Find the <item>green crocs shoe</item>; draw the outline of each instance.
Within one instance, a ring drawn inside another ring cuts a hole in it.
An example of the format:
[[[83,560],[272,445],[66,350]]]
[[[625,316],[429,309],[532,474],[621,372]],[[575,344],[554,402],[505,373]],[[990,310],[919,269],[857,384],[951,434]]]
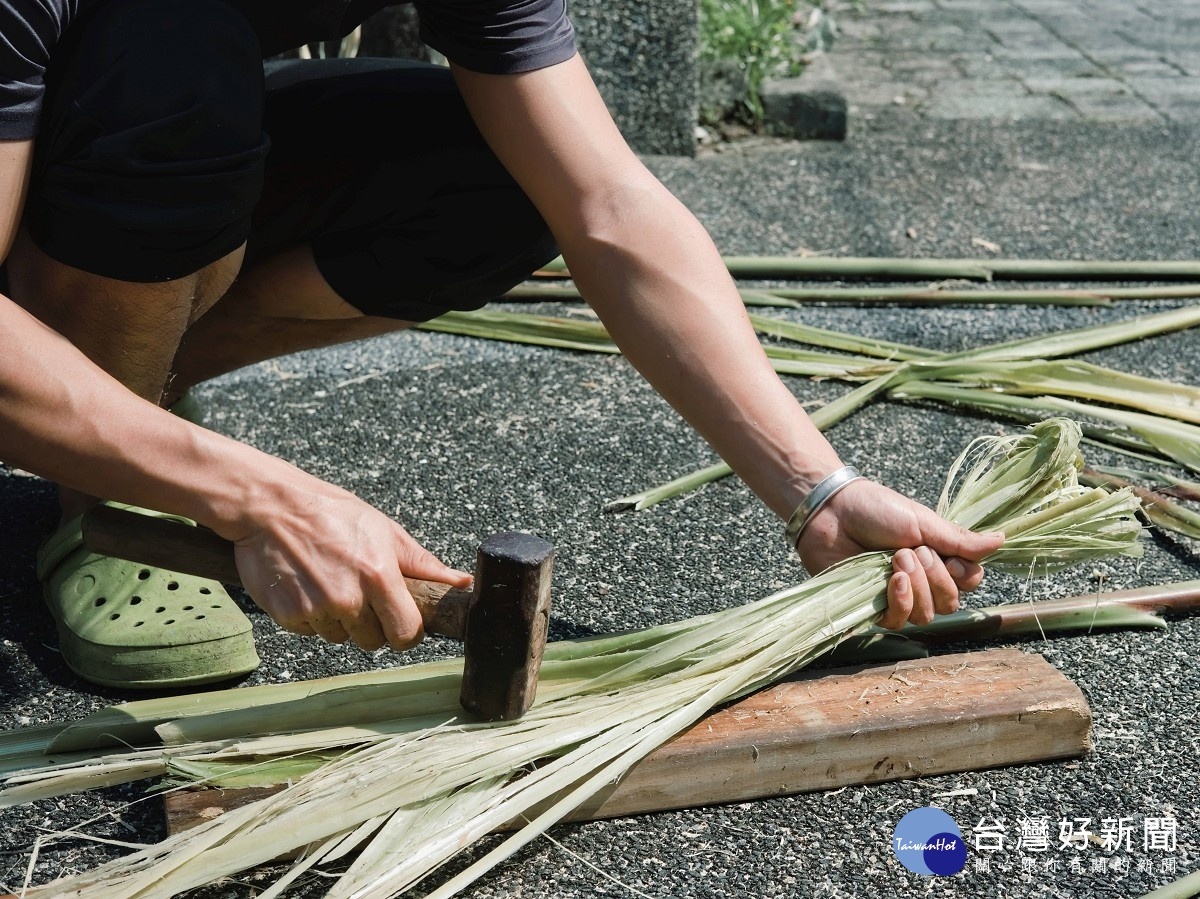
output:
[[[204,428],[207,417],[207,411],[189,390],[168,407],[167,411],[186,421]]]
[[[39,548],[36,573],[44,585],[44,597],[57,625],[62,654],[69,667],[83,679],[106,686],[143,689],[207,684],[255,671],[259,664],[250,622],[218,582],[175,573],[89,552],[83,544],[81,517],[62,527]],[[133,508],[143,514],[185,521],[179,517]]]

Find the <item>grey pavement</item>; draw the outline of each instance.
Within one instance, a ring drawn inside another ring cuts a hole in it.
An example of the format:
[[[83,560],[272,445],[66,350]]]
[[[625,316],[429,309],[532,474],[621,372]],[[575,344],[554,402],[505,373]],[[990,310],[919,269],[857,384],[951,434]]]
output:
[[[779,524],[738,481],[728,480],[642,513],[604,514],[603,502],[710,462],[713,455],[621,359],[412,333],[255,366],[202,387],[213,427],[345,485],[400,519],[432,550],[463,566],[482,535],[513,527],[534,530],[559,545],[553,639],[671,621],[757,598],[805,576],[782,542]],[[472,897],[727,897],[1003,899],[1127,899],[1200,867],[1200,616],[1190,616],[1161,631],[1080,635],[1014,644],[1043,655],[1081,686],[1093,709],[1095,749],[1086,758],[555,828],[556,845],[539,840],[467,892]],[[996,122],[920,115],[907,106],[836,145],[761,140],[703,159],[651,158],[652,169],[696,212],[725,252],[936,256],[987,255],[977,239],[998,245],[1005,256],[1194,259],[1200,244],[1195,125],[1162,119],[1117,123],[1067,118]],[[88,686],[64,669],[33,572],[32,553],[54,517],[52,490],[41,481],[0,468],[0,728],[72,719],[130,695]],[[1129,818],[1136,835],[1130,850],[1106,855],[1095,846],[1026,872],[1012,844],[954,878],[926,880],[903,871],[889,850],[893,827],[905,812],[931,803],[946,808],[964,830],[1001,818],[1011,841],[1026,815],[1065,818]],[[830,433],[841,454],[871,476],[930,503],[953,456],[975,435],[1006,430],[1004,423],[951,410],[888,401],[858,412]],[[1105,308],[952,307],[935,309],[814,307],[779,314],[814,324],[949,350],[1113,320],[1172,306],[1166,303],[1128,303]],[[151,843],[164,833],[158,806],[137,786],[0,812],[0,886],[19,886],[37,837],[78,825],[90,837]],[[1200,578],[1197,544],[1151,535],[1144,560],[1097,564],[1035,583],[992,575],[970,602],[980,605]],[[286,634],[250,608],[264,664],[246,683],[284,682],[450,655],[454,644],[436,638],[404,656],[364,653]],[[1129,371],[1195,384],[1200,378],[1200,333],[1187,332],[1092,354],[1089,359]],[[34,872],[38,881],[122,851],[117,846],[69,840],[43,846]],[[195,892],[192,899],[248,899],[267,884],[260,872]],[[1177,844],[1172,851],[1143,849],[1146,819],[1177,821]],[[804,402],[827,402],[845,387],[796,378],[788,383]],[[326,882],[314,874],[293,895],[319,896]]]
[[[895,107],[908,107],[931,119],[1065,120],[1146,124],[1200,121],[1200,6],[1187,0],[1147,0],[1133,4],[1122,0],[863,0],[834,7],[840,35],[830,54],[853,111],[868,119],[894,114]]]

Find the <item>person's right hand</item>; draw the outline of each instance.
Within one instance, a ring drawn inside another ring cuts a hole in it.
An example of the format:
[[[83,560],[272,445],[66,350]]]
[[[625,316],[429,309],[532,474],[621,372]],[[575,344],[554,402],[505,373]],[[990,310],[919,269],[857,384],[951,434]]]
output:
[[[317,635],[332,643],[353,642],[367,651],[387,645],[400,651],[423,640],[423,621],[403,579],[407,576],[467,588],[472,575],[445,566],[393,520],[346,491],[318,481],[319,488],[290,492],[254,514],[250,530],[234,538],[237,565],[247,592],[282,628],[298,634]]]

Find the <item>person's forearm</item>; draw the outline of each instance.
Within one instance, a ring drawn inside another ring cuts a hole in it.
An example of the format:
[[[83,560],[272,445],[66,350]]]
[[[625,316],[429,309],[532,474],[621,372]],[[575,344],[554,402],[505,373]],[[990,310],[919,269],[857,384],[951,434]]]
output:
[[[559,238],[573,277],[629,360],[776,513],[785,519],[816,482],[841,465],[837,455],[774,372],[757,339],[735,287],[707,233],[692,215],[657,183],[624,198],[623,214],[613,217],[611,226]]]
[[[236,560],[242,584],[253,599],[281,626],[298,634],[318,634],[337,643],[349,638],[371,651],[386,643],[401,650],[421,640],[423,622],[402,578],[406,575],[466,588],[472,577],[442,564],[393,521],[344,490],[324,482],[283,461],[189,423],[136,396],[89,361],[72,344],[0,296],[0,459],[88,494],[190,517],[237,544]]]
[[[553,232],[584,296],[600,315],[627,357],[772,509],[786,518],[817,481],[841,465],[836,455],[774,373],[751,328],[738,295],[710,239],[692,215],[646,170],[621,137],[579,56],[558,65],[512,76],[486,75],[455,66],[455,76],[472,115],[494,151],[536,205]]]
[[[235,539],[254,505],[285,484],[315,481],[287,464],[227,438],[185,422],[133,394],[93,364],[65,339],[32,317],[7,298],[0,295],[0,460],[86,493],[188,516]]]

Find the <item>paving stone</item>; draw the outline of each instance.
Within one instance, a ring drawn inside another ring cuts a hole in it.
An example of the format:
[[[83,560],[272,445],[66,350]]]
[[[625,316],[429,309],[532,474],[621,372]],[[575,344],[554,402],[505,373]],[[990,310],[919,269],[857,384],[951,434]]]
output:
[[[936,11],[938,7],[930,0],[890,0],[879,5],[878,10],[883,13],[892,14],[923,14]]]
[[[885,72],[889,70],[894,60],[902,58],[915,58],[921,61],[931,61],[927,54],[909,54],[904,51],[897,51],[891,48],[877,49],[873,47],[855,47],[851,55],[835,53],[825,55],[830,56],[838,56],[852,61],[853,69],[856,73],[867,72]],[[838,47],[842,46],[846,43],[843,39],[838,38]]]
[[[1129,61],[1112,63],[1109,67],[1117,75],[1124,77],[1138,76],[1166,78],[1183,76],[1189,74],[1178,65],[1162,60],[1131,60]]]
[[[1073,15],[1058,17],[1046,17],[1041,20],[1046,27],[1061,42],[1076,49],[1085,48],[1092,50],[1103,46],[1118,47],[1127,45],[1131,43],[1127,37],[1117,33],[1111,28],[1106,29],[1101,33],[1097,33],[1095,17],[1077,10]]]
[[[995,0],[938,0],[938,4],[941,9],[951,12],[987,14],[992,14],[997,7]]]
[[[866,107],[911,106],[924,102],[929,96],[931,89],[900,80],[883,81],[867,80],[842,81],[840,86],[852,111],[857,108]]]
[[[1091,54],[1086,56],[1081,51],[1058,42],[1044,46],[1031,45],[1018,47],[998,45],[991,50],[991,55],[997,59],[1019,61],[1038,60],[1086,62]]]
[[[987,2],[978,7],[973,6],[961,8],[953,7],[940,9],[938,14],[943,20],[973,28],[978,28],[982,22],[996,23],[1028,19],[1028,14],[1018,7],[1002,3]]]
[[[1063,43],[1056,35],[1035,19],[1022,19],[1024,20],[990,21],[984,23],[983,28],[1005,47],[1019,48],[1030,47],[1042,48],[1058,46]]]
[[[922,111],[931,118],[944,119],[995,119],[1010,120],[1043,119],[1059,120],[1076,118],[1077,114],[1071,106],[1059,98],[1050,96],[1035,96],[1029,93],[1019,81],[978,81],[965,79],[945,82],[931,90],[928,101],[922,106]]]
[[[1153,107],[1137,96],[1129,85],[1121,80],[1104,78],[1080,78],[1076,79],[1026,79],[1025,84],[1034,95],[1046,95],[1060,98],[1069,104],[1084,117],[1092,121],[1111,122],[1163,122],[1163,116]]]
[[[1022,2],[1018,1],[1013,4],[1014,8],[1020,10],[1021,14],[1029,16],[1037,16],[1057,21],[1061,18],[1079,14],[1081,4],[1076,0],[1038,0],[1034,3]]]
[[[1166,19],[1150,16],[1136,9],[1122,7],[1115,10],[1105,10],[1104,14],[1105,24],[1108,30],[1121,32],[1126,38],[1136,43],[1143,43],[1151,47],[1157,40],[1170,36],[1180,25],[1176,18]]]
[[[898,52],[886,58],[885,71],[898,80],[909,81],[916,85],[921,86],[939,82],[948,78],[962,77],[963,73],[952,59],[939,56],[932,58],[927,54],[919,54],[907,52]],[[856,67],[854,72],[860,81],[863,77],[863,69]]]
[[[873,19],[850,16],[842,19],[837,23],[841,34],[835,49],[841,53],[848,47],[858,47],[864,44],[868,45],[884,42],[887,36],[887,28],[883,19]]]
[[[1088,47],[1088,57],[1109,68],[1123,67],[1130,64],[1161,62],[1166,58],[1163,53],[1148,48],[1125,44],[1117,46]]]
[[[1041,79],[1103,77],[1105,71],[1082,56],[1016,59],[974,55],[964,55],[953,60],[966,77],[980,79],[1007,77],[1020,79],[1033,78]]]
[[[1137,77],[1128,79],[1128,83],[1135,92],[1171,121],[1195,123],[1200,122],[1200,79],[1192,78],[1150,78]]]
[[[1183,54],[1194,54],[1200,44],[1200,31],[1193,29],[1188,32],[1182,33],[1173,32],[1165,35],[1158,40],[1143,42],[1146,47],[1164,55]]]
[[[1169,64],[1177,67],[1184,75],[1195,78],[1200,76],[1200,45],[1187,52],[1181,53],[1175,52],[1165,55],[1164,60]]]
[[[889,46],[901,51],[921,51],[933,53],[955,52],[967,49],[975,49],[986,50],[992,43],[991,37],[985,31],[968,29],[955,24],[935,24],[916,23],[899,34],[889,35],[888,40]]]
[[[1132,96],[1131,88],[1121,80],[1108,78],[1026,78],[1023,83],[1034,94],[1058,94],[1066,97],[1083,96]]]

